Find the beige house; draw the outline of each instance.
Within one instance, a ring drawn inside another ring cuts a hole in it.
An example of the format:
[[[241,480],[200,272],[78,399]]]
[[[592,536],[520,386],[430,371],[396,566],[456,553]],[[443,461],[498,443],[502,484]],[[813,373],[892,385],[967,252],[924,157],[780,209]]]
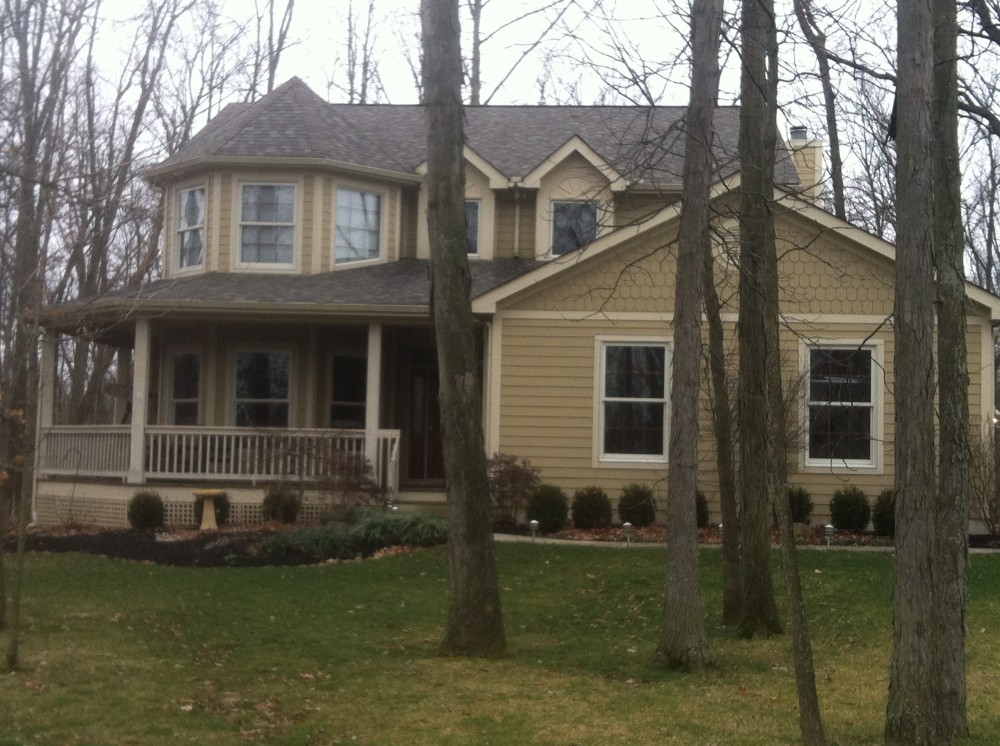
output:
[[[227,489],[238,521],[258,518],[264,484],[282,479],[319,480],[334,453],[363,454],[391,499],[407,508],[441,508],[443,501],[441,434],[436,406],[437,366],[428,306],[430,249],[424,220],[424,119],[420,107],[329,105],[294,78],[256,103],[228,106],[176,154],[147,173],[163,192],[166,220],[162,278],[138,291],[117,292],[56,308],[46,316],[36,509],[40,522],[83,521],[123,526],[127,500],[141,486],[154,486],[167,501],[170,521],[191,521],[192,489],[209,486]],[[675,249],[681,192],[682,107],[498,107],[468,108],[466,209],[474,312],[481,321],[485,436],[488,450],[526,457],[565,492],[596,484],[615,497],[626,482],[650,482],[662,499],[666,475]],[[893,247],[826,213],[818,203],[821,147],[798,136],[779,160],[775,208],[781,256],[783,340],[788,386],[796,391],[800,424],[790,480],[813,493],[814,521],[824,520],[831,493],[850,482],[874,495],[893,481]],[[76,426],[59,419],[55,354],[59,335],[85,333],[118,349],[118,420],[103,426]],[[716,276],[730,340],[735,333],[737,276],[736,221],[738,110],[721,107],[716,116]],[[993,324],[1000,319],[1000,299],[969,285],[970,424],[977,428],[994,417]],[[703,464],[701,487],[718,517],[715,459],[706,406],[700,437]]]

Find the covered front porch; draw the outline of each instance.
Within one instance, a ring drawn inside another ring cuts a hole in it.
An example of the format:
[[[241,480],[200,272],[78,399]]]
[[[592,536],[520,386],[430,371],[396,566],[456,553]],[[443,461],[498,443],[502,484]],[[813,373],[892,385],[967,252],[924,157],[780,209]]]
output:
[[[195,325],[188,320],[139,318],[135,320],[132,335],[118,350],[117,380],[108,388],[116,392],[115,424],[83,425],[58,422],[57,337],[48,336],[43,343],[36,478],[36,515],[40,523],[60,523],[72,520],[122,525],[128,499],[140,488],[157,489],[168,504],[168,520],[181,524],[193,519],[191,490],[207,486],[226,489],[234,503],[234,520],[257,520],[266,485],[287,481],[303,489],[308,505],[334,477],[365,472],[386,502],[426,507],[443,504],[443,466],[437,398],[437,369],[431,329],[425,325],[345,322],[302,323],[283,320],[261,324],[236,319]],[[95,512],[84,507],[98,495],[103,506]],[[306,506],[306,517],[319,517],[323,508]]]

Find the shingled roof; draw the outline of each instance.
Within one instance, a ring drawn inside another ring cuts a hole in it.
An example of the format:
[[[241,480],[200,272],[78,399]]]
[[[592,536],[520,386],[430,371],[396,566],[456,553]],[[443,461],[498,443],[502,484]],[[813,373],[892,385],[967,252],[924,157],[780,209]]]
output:
[[[298,78],[293,78],[256,102],[229,105],[179,151],[149,171],[151,178],[159,178],[205,161],[252,158],[309,159],[412,175],[426,159],[424,113],[421,106],[331,104],[322,99]],[[631,183],[680,185],[684,150],[681,123],[686,107],[668,106],[466,106],[466,144],[508,179],[520,179],[538,167],[571,138],[578,137]],[[715,117],[715,157],[719,179],[737,171],[739,112],[737,107],[719,107]],[[781,184],[798,184],[798,175],[786,157],[782,157],[775,175]]]

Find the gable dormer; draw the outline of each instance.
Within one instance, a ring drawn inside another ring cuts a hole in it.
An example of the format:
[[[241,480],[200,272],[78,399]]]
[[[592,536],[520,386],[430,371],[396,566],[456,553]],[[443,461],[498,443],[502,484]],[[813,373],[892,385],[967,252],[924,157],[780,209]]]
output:
[[[627,183],[620,173],[608,163],[578,136],[573,136],[522,179],[522,187],[536,190],[535,253],[538,258],[559,256],[579,249],[610,230],[614,223],[614,193],[625,190]]]

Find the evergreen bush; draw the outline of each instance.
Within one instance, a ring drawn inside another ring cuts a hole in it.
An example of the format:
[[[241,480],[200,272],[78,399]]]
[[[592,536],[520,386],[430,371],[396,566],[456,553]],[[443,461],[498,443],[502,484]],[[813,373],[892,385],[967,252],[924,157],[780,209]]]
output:
[[[875,532],[878,536],[892,537],[895,533],[895,506],[896,498],[894,488],[885,488],[876,499],[872,511],[872,521]]]
[[[146,531],[162,528],[165,522],[165,507],[162,499],[158,492],[150,490],[140,490],[135,493],[128,503],[127,516],[129,523],[134,529]]]
[[[624,486],[618,504],[618,514],[621,521],[630,523],[634,526],[639,527],[651,525],[655,520],[654,490],[649,485],[637,483],[629,483]]]
[[[565,493],[555,485],[549,484],[540,484],[532,493],[528,501],[527,510],[527,520],[538,520],[540,530],[544,533],[555,533],[564,527],[568,513],[568,499]]]
[[[870,503],[866,494],[862,489],[852,485],[840,489],[835,492],[830,503],[831,524],[838,530],[860,533],[866,529],[871,513]]]
[[[699,489],[696,493],[696,520],[698,528],[707,528],[709,524],[709,511],[706,497]]]
[[[516,525],[525,503],[532,492],[540,483],[540,472],[526,459],[503,453],[495,453],[487,462],[487,466],[494,527],[499,530],[508,530]]]
[[[589,486],[576,491],[571,504],[571,515],[574,526],[579,529],[589,529],[604,528],[610,525],[612,517],[612,509],[610,499],[604,490],[596,486]]]
[[[802,523],[809,524],[813,507],[810,493],[805,488],[798,486],[792,486],[787,489],[787,494],[789,509],[793,523]]]

